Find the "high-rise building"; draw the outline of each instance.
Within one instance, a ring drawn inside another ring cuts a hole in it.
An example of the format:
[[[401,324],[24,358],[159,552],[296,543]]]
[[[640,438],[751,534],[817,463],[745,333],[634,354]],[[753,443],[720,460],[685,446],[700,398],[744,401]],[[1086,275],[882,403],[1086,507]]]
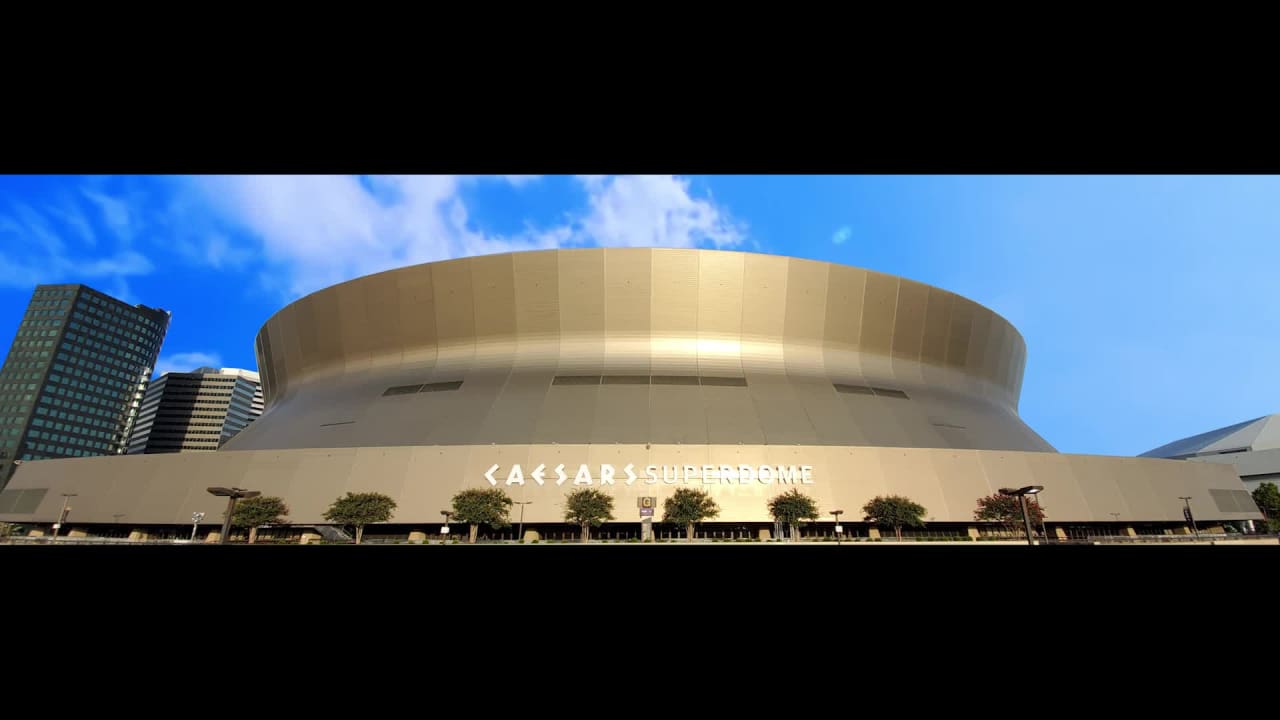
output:
[[[168,372],[153,381],[146,390],[127,450],[128,454],[144,454],[218,450],[221,445],[246,427],[263,412],[263,397],[258,373],[246,370],[203,367],[190,372]]]
[[[37,285],[0,374],[0,487],[7,483],[16,463],[54,458],[123,454],[143,395],[154,367],[170,321],[170,312],[141,305],[132,306],[81,284]]]

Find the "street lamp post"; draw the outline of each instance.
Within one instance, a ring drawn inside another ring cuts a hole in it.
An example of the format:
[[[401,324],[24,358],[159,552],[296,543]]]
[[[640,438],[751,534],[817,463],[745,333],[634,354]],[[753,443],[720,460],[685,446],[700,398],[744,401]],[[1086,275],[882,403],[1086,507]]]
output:
[[[839,521],[839,516],[845,511],[838,509],[830,511],[835,519],[835,532],[837,540],[837,544],[840,545],[842,537],[842,527]]]
[[[240,499],[246,499],[259,496],[261,492],[237,488],[212,487],[206,489],[211,495],[229,498],[221,533],[220,544],[227,544],[236,501]]]
[[[1183,500],[1185,505],[1184,514],[1185,519],[1190,523],[1194,535],[1197,540],[1199,539],[1198,531],[1189,502],[1192,496],[1179,496],[1179,499]]]
[[[523,543],[523,520],[524,506],[533,502],[531,501],[513,501],[515,504],[520,505],[520,514],[518,536],[518,542]]]
[[[439,511],[444,517],[444,524],[441,529],[442,538],[441,543],[445,544],[449,530],[449,523],[450,517],[454,514],[453,511],[445,510]]]
[[[62,493],[64,500],[58,521],[53,526],[52,540],[56,540],[58,536],[61,526],[65,521],[70,509],[68,505],[69,498],[77,496],[77,493]]]
[[[193,526],[190,540],[194,543],[198,525],[205,515],[205,513],[197,511],[192,513],[192,520]]]
[[[1034,546],[1033,533],[1030,521],[1026,498],[1027,495],[1035,495],[1044,490],[1043,486],[1027,486],[1018,489],[1004,488],[999,489],[999,494],[1009,496],[1015,496],[1019,498],[1019,501],[1027,537],[1028,544]]]

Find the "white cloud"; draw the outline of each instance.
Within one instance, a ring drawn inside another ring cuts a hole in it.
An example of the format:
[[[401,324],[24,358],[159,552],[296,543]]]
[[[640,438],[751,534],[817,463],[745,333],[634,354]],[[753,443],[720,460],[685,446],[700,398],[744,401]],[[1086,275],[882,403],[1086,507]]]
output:
[[[97,204],[106,223],[121,240],[127,242],[132,239],[134,229],[129,205],[124,201],[99,192],[86,189],[82,191],[85,196]]]
[[[475,230],[460,190],[483,178],[446,176],[388,176],[359,178],[347,176],[194,177],[185,181],[196,200],[178,200],[175,208],[200,204],[220,220],[250,234],[268,263],[284,271],[282,292],[292,298],[351,278],[401,266],[464,256],[556,247],[595,245],[614,246],[729,247],[743,243],[745,229],[711,201],[690,196],[688,181],[671,176],[578,178],[587,195],[586,213],[570,214],[564,223],[547,229],[528,226],[514,235],[489,234]],[[216,266],[225,258],[250,249],[223,241],[204,241],[205,263]],[[524,175],[496,178],[519,187],[535,179]],[[191,258],[200,254],[189,248],[184,250]]]
[[[128,295],[127,277],[152,273],[153,265],[143,254],[127,249],[117,249],[96,257],[90,257],[65,241],[68,235],[58,230],[56,219],[89,244],[93,234],[80,209],[71,203],[37,209],[21,203],[12,203],[9,214],[0,216],[0,286],[26,288],[42,283],[81,282],[87,279],[105,279]]]
[[[166,372],[190,372],[200,367],[221,367],[222,360],[219,354],[195,351],[171,354],[161,357],[157,364],[156,375],[162,374]]]
[[[851,227],[847,226],[843,226],[834,233],[832,237],[832,243],[839,245],[844,243],[851,237],[852,231]]]
[[[612,178],[588,177],[581,180],[588,189],[591,212],[581,223],[585,235],[592,243],[609,246],[646,247],[694,247],[708,243],[718,248],[740,245],[746,233],[729,216],[707,200],[694,199],[689,193],[689,182],[672,176],[622,176]]]

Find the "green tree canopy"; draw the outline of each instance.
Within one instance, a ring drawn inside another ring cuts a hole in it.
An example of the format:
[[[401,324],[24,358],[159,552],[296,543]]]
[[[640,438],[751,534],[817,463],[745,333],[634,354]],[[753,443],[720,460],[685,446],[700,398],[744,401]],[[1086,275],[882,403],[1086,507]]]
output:
[[[326,520],[345,526],[353,526],[356,530],[356,544],[361,544],[364,527],[369,524],[387,522],[391,517],[396,507],[396,502],[387,495],[373,492],[356,494],[349,492],[344,496],[336,499],[323,515]]]
[[[258,496],[238,501],[234,510],[231,525],[237,528],[247,528],[249,532],[249,543],[253,544],[256,540],[257,529],[264,525],[285,523],[289,510],[282,498],[270,496]]]
[[[479,525],[486,524],[494,528],[509,527],[509,514],[513,501],[502,488],[479,489],[473,488],[458,492],[452,499],[454,521],[466,523],[470,526],[469,543],[475,543]]]
[[[998,494],[980,498],[974,513],[975,520],[1002,523],[1011,530],[1022,526],[1023,518],[1020,500],[1018,496]],[[1042,525],[1046,516],[1038,500],[1027,500],[1027,515],[1033,528]]]
[[[1266,530],[1270,532],[1280,531],[1280,491],[1275,483],[1265,482],[1259,485],[1252,493],[1253,500],[1265,518]]]
[[[812,498],[795,488],[787,492],[772,498],[768,503],[769,512],[775,521],[787,523],[790,527],[790,534],[792,538],[797,537],[796,526],[804,520],[816,520],[819,515],[818,506]]]
[[[589,542],[590,527],[598,527],[607,521],[613,520],[613,497],[599,489],[583,488],[571,492],[566,496],[564,517],[567,522],[578,524],[582,531],[581,542]]]
[[[893,528],[896,538],[900,540],[902,527],[924,527],[923,517],[927,512],[926,508],[904,496],[892,495],[890,496],[877,496],[863,506],[864,520],[880,526]]]
[[[692,540],[694,536],[694,528],[695,524],[718,516],[720,511],[719,507],[712,497],[705,491],[691,488],[678,488],[673,495],[665,500],[663,522],[686,525],[687,540]]]
[[[1263,514],[1270,520],[1280,519],[1280,490],[1275,483],[1265,482],[1259,485],[1252,493],[1253,500]]]

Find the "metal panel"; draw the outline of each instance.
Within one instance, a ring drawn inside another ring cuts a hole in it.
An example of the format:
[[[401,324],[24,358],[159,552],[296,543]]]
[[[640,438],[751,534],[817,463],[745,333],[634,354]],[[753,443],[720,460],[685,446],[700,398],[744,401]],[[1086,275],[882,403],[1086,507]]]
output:
[[[741,375],[743,371],[741,356],[743,283],[745,272],[745,257],[739,253],[717,252],[703,252],[698,254],[698,279],[697,320],[698,366],[704,374],[723,373],[729,375]],[[665,297],[655,299],[655,311],[669,300]]]
[[[929,293],[929,287],[913,281],[901,279],[899,285],[892,340],[892,355],[910,360],[916,361],[920,360]]]
[[[785,319],[789,259],[758,255],[746,255],[744,264],[742,333],[744,369],[749,378],[753,371],[782,372],[784,367],[783,349],[778,340],[783,335]]]
[[[519,364],[554,368],[559,353],[560,311],[558,254],[553,252],[531,252],[512,255],[516,302],[515,306]]]
[[[566,375],[602,374],[604,366],[605,330],[604,253],[599,252],[569,251],[558,254],[559,268],[559,306],[561,310],[561,347],[559,361],[559,374]]]
[[[650,371],[651,338],[652,268],[651,264],[652,252],[646,249],[628,248],[614,248],[605,251],[605,373],[618,375],[637,374],[648,375]]]
[[[399,323],[404,368],[429,368],[434,366],[437,358],[437,346],[438,338],[434,289],[430,264],[407,269],[403,272],[393,274],[387,281],[394,281],[397,300],[401,309]]]
[[[941,366],[946,364],[952,307],[955,296],[951,293],[935,288],[928,288],[928,296],[923,337],[921,349],[921,358],[923,362]]]
[[[374,341],[368,312],[366,306],[366,297],[365,286],[376,283],[375,279],[364,278],[341,284],[335,288],[337,319],[340,353],[344,372],[359,373],[369,370],[372,366],[372,349]]]
[[[867,272],[859,348],[864,353],[887,356],[891,353],[897,306],[899,278],[875,272]]]

